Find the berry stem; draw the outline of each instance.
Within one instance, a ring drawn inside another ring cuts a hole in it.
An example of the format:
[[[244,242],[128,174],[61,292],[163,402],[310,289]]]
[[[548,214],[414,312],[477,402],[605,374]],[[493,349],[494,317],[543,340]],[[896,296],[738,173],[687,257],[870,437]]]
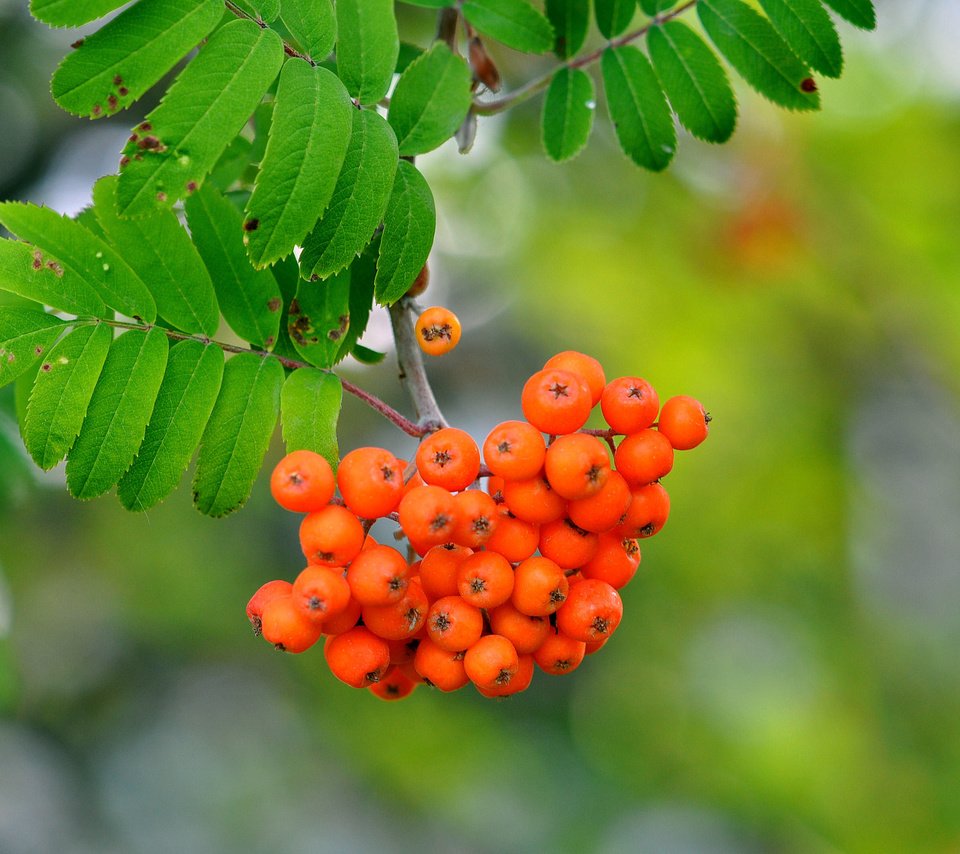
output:
[[[419,433],[410,435],[424,436],[448,425],[437,403],[425,369],[422,353],[416,339],[413,309],[407,299],[403,298],[391,306],[389,310],[396,347],[400,382],[407,390],[414,405]]]

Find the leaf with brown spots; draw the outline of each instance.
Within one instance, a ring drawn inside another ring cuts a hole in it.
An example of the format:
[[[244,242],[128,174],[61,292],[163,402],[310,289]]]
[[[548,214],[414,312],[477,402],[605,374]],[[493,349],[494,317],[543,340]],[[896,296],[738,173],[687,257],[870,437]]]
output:
[[[7,385],[33,365],[54,343],[63,331],[66,325],[63,321],[38,309],[4,306],[0,309],[0,387]]]

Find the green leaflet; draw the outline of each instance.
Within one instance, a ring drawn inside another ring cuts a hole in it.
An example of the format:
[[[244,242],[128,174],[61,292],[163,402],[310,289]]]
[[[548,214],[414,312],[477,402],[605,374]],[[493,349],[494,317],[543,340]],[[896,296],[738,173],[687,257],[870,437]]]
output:
[[[241,129],[280,70],[284,54],[281,38],[272,30],[262,29],[250,20],[235,20],[216,30],[194,60],[182,71],[161,102],[135,130],[123,151],[118,197],[121,216],[146,215],[159,205],[169,206],[193,192],[203,181],[229,143]]]
[[[661,171],[670,164],[676,149],[676,132],[667,102],[658,80],[646,56],[633,46],[604,50],[601,62],[602,75],[609,111],[621,148],[636,164],[653,171]]]
[[[555,32],[554,52],[562,59],[573,57],[583,45],[589,25],[589,0],[546,0],[545,7],[546,15]]]
[[[541,126],[543,146],[549,158],[559,163],[576,156],[586,144],[592,128],[596,104],[594,86],[590,76],[578,69],[561,68],[553,77],[544,100]]]
[[[64,329],[64,322],[48,313],[32,308],[2,306],[0,310],[0,387],[7,385],[36,363],[39,358],[52,346]]]
[[[307,55],[317,60],[325,59],[332,51],[336,40],[336,19],[332,0],[281,0],[281,19],[293,37]]]
[[[16,240],[0,239],[0,290],[4,290],[58,310],[76,314],[102,317],[106,315],[107,309],[95,290],[80,275],[31,245]]]
[[[67,487],[74,497],[88,499],[102,495],[115,485],[130,466],[144,437],[145,430],[163,377],[168,355],[168,342],[163,329],[155,327],[147,332],[136,330],[126,332],[114,340],[107,355],[100,378],[93,392],[79,436],[68,454],[66,469]]]
[[[799,60],[766,19],[752,8],[739,0],[701,0],[697,7],[699,16],[705,30],[718,49],[749,85],[766,98],[788,109],[795,110],[817,110],[820,106],[819,93],[805,92],[800,87],[810,74],[809,69]]]
[[[401,0],[406,4],[421,7],[438,9],[452,7],[456,0]]]
[[[344,269],[369,242],[382,219],[391,195],[398,159],[396,138],[389,124],[374,111],[361,110],[353,112],[353,128],[347,152],[330,205],[310,235],[305,239],[300,260],[303,278],[324,278]]]
[[[156,303],[159,315],[176,328],[192,334],[215,335],[219,324],[220,312],[212,280],[196,248],[172,211],[160,209],[146,217],[138,219],[120,219],[116,212],[117,176],[108,176],[99,180],[94,187],[93,194],[97,221],[112,245],[120,252],[143,282],[147,283]]]
[[[257,347],[270,349],[276,341],[282,305],[281,293],[275,279],[269,270],[254,270],[247,258],[243,238],[243,221],[239,212],[227,198],[211,186],[204,186],[186,200],[185,209],[188,223],[195,244],[213,281],[219,306],[227,323],[242,338]]]
[[[30,0],[30,12],[36,19],[54,27],[76,27],[102,17],[114,9],[124,5],[124,0]]]
[[[359,362],[363,364],[374,365],[379,364],[385,359],[386,354],[371,349],[359,344],[355,344],[351,351],[351,355]]]
[[[549,20],[525,0],[464,0],[462,12],[467,21],[483,34],[517,50],[530,53],[542,53],[552,50],[554,46],[554,30]]]
[[[835,26],[820,0],[760,0],[760,4],[775,28],[802,61],[806,62],[815,70],[831,78],[840,78],[843,67],[843,52]]]
[[[284,370],[277,359],[246,353],[232,357],[226,365],[219,394],[202,437],[196,472],[193,485],[195,506],[204,514],[215,517],[223,516],[241,507],[247,499],[262,465],[279,414],[280,394],[284,379]]]
[[[378,304],[387,305],[394,303],[407,292],[426,262],[433,244],[436,224],[436,211],[433,197],[428,183],[414,165],[406,161],[401,161],[395,177],[394,185],[385,214],[375,284],[375,293]]]
[[[281,394],[281,414],[282,434],[288,453],[303,449],[312,451],[325,457],[335,471],[339,461],[337,426],[342,400],[342,386],[338,377],[332,373],[314,368],[300,368],[291,373],[284,383]]]
[[[655,17],[658,14],[670,8],[676,4],[677,0],[639,0],[640,6],[644,13],[651,17]]]
[[[52,77],[51,92],[55,100],[65,111],[95,119],[112,114],[129,106],[153,86],[187,53],[212,31],[223,15],[223,3],[214,0],[140,0],[96,32],[85,38],[78,48],[63,59]]]
[[[594,0],[594,11],[598,28],[605,38],[610,39],[624,32],[631,22],[636,11],[636,0]]]
[[[48,208],[17,202],[0,202],[0,221],[12,232],[32,244],[43,253],[50,253],[65,270],[71,270],[99,295],[106,305],[131,317],[136,317],[151,324],[156,318],[156,305],[146,286],[113,248],[77,222]]]
[[[225,193],[243,174],[251,163],[252,143],[243,136],[237,136],[231,142],[220,157],[206,181]]]
[[[463,58],[455,54],[442,42],[436,42],[433,46],[410,64],[400,78],[391,98],[388,119],[395,132],[401,156],[417,155],[433,150],[453,135],[463,122],[471,103],[471,72]]]
[[[381,238],[376,237],[354,261],[350,268],[350,287],[348,307],[350,319],[346,335],[342,339],[336,357],[336,362],[340,362],[354,351],[356,343],[366,330],[373,303],[374,287]]]
[[[111,344],[112,330],[103,323],[76,328],[57,343],[49,353],[37,373],[22,426],[24,443],[33,460],[44,470],[54,467],[70,449],[79,433],[92,395]]]
[[[737,117],[736,101],[725,71],[717,58],[701,37],[686,25],[676,20],[651,29],[648,35],[648,47],[658,77],[681,123],[693,136],[710,142],[721,143],[729,139],[735,129]]]
[[[363,105],[376,104],[386,95],[391,82],[399,51],[399,40],[393,0],[339,0],[336,4],[337,38],[337,72],[350,94]]]
[[[350,270],[346,270],[321,282],[301,281],[296,298],[290,305],[288,317],[288,332],[296,350],[310,364],[329,369],[337,360],[339,348],[350,326]]]
[[[246,252],[256,267],[262,267],[290,254],[316,223],[327,206],[333,193],[351,136],[354,108],[346,90],[334,73],[298,60],[290,60],[285,65],[280,76],[268,141],[253,193],[246,207]]]
[[[850,23],[859,28],[867,30],[872,30],[876,28],[877,22],[875,9],[872,0],[825,0],[823,1],[839,15]]]
[[[187,339],[170,348],[166,369],[142,443],[133,464],[119,482],[117,496],[124,507],[133,511],[144,511],[155,505],[175,489],[198,446],[218,395],[224,370],[223,353],[218,347]]]
[[[273,21],[279,16],[281,5],[280,0],[235,0],[236,4],[241,8],[268,23]]]

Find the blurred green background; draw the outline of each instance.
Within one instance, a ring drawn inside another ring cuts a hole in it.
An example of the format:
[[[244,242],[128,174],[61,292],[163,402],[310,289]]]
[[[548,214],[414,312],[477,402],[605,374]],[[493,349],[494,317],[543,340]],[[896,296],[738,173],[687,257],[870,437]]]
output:
[[[481,439],[499,419],[518,416],[521,382],[555,351],[575,347],[601,358],[610,376],[639,373],[666,397],[683,392],[703,399],[715,418],[708,443],[679,457],[668,480],[674,512],[662,534],[644,543],[641,571],[625,592],[625,620],[609,646],[566,679],[538,675],[529,691],[509,702],[488,702],[469,690],[447,696],[422,687],[403,703],[387,704],[335,682],[317,651],[284,657],[251,636],[242,607],[260,582],[300,571],[296,518],[273,505],[263,478],[242,513],[217,523],[194,512],[187,487],[146,516],[128,515],[112,497],[83,504],[66,498],[60,470],[44,476],[28,464],[16,434],[11,387],[0,391],[0,852],[336,852],[351,851],[564,852],[960,852],[960,236],[960,6],[953,0],[887,0],[875,35],[842,26],[849,68],[840,82],[823,82],[824,113],[793,117],[740,88],[741,123],[733,142],[718,149],[684,138],[676,165],[663,177],[638,172],[620,155],[607,123],[599,120],[589,150],[571,165],[551,166],[538,150],[538,101],[481,124],[476,150],[464,159],[449,144],[422,162],[437,195],[440,223],[429,302],[448,304],[465,322],[462,346],[429,366],[446,415]],[[31,24],[22,3],[0,0],[0,197],[28,199],[73,213],[85,204],[94,179],[112,170],[134,115],[96,124],[69,119],[47,97],[48,75],[76,35]],[[342,449],[378,443],[408,455],[412,442],[349,399],[339,428]],[[405,407],[390,359],[380,368],[345,367],[350,378]],[[509,85],[527,73],[504,51],[497,55]],[[364,341],[386,347],[388,324],[378,315]]]

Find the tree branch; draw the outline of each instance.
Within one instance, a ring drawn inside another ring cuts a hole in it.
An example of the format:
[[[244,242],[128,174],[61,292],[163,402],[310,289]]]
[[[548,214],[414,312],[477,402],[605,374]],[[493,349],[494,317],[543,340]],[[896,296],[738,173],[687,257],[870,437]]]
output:
[[[448,425],[438,406],[427,376],[423,360],[423,354],[416,339],[412,308],[407,299],[403,298],[390,307],[390,316],[397,352],[400,383],[405,386],[412,400],[418,420],[418,426],[422,431],[421,435],[425,435]]]

